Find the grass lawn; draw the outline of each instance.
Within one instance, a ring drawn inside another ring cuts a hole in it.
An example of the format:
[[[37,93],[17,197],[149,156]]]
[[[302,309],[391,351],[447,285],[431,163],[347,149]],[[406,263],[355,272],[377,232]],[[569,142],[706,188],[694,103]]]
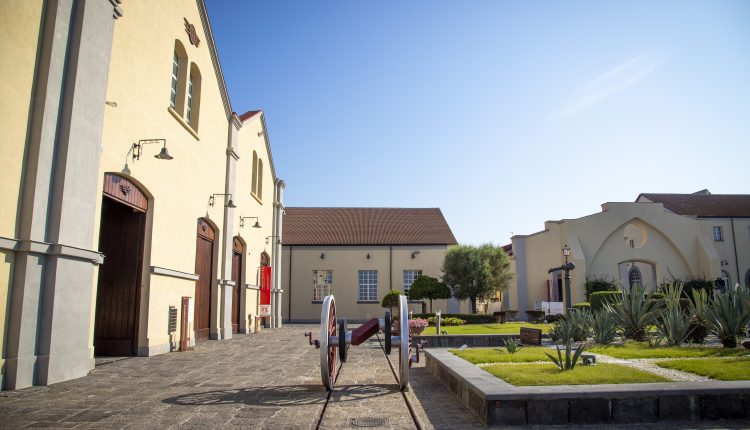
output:
[[[680,358],[713,357],[739,356],[748,354],[747,350],[741,349],[731,349],[704,347],[650,347],[647,343],[629,342],[623,345],[596,346],[587,349],[588,352],[607,355],[612,357],[626,359],[653,358]]]
[[[519,334],[522,327],[541,329],[543,333],[547,333],[551,328],[553,324],[538,324],[522,322],[512,322],[503,324],[467,324],[459,326],[442,326],[441,330],[453,335],[472,334]],[[435,335],[435,326],[428,326],[421,335]]]
[[[745,380],[750,380],[750,359],[744,358],[728,358],[726,359],[706,359],[676,360],[656,362],[658,366],[692,373],[708,377],[713,379],[726,381]]]
[[[600,363],[594,366],[577,365],[573,370],[561,371],[554,364],[539,363],[517,364],[501,363],[485,367],[483,369],[515,386],[573,385],[642,383],[661,382],[669,382],[666,378],[625,366],[608,363]]]
[[[474,364],[487,363],[514,362],[523,362],[546,361],[550,359],[543,352],[553,353],[552,349],[541,347],[533,347],[525,346],[514,354],[509,354],[504,347],[492,348],[466,349],[462,351],[455,349],[451,349],[450,352]]]

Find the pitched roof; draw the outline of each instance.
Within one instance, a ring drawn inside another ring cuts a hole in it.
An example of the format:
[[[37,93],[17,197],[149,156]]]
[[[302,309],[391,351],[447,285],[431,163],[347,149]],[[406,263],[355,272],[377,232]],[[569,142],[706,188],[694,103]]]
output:
[[[703,217],[750,217],[750,195],[734,194],[676,194],[642,193],[637,197],[636,202],[640,202],[642,197],[654,202],[663,203],[665,208],[680,215],[687,215]]]
[[[448,245],[458,243],[439,208],[332,208],[286,207],[283,222],[283,245]]]

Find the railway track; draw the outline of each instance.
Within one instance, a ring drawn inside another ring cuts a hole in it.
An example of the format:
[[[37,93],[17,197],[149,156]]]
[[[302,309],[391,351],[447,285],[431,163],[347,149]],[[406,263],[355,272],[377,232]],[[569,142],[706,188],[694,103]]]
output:
[[[315,429],[368,428],[412,428],[420,430],[424,427],[418,416],[416,407],[410,399],[407,390],[399,390],[398,363],[391,362],[391,356],[385,354],[384,340],[381,335],[377,335],[357,350],[356,354],[349,355],[349,361],[337,365],[332,392],[328,392],[326,399],[315,424]]]

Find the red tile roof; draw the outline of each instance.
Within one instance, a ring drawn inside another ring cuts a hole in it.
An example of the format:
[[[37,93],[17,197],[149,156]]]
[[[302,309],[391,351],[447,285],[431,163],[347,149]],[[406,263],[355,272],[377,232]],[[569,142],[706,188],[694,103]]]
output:
[[[286,207],[283,222],[283,245],[448,245],[458,243],[439,208],[330,208]]]
[[[705,217],[750,217],[750,195],[732,194],[675,194],[641,193],[635,201],[639,202],[642,196],[654,202],[663,203],[666,208],[675,213],[682,215]]]
[[[254,111],[249,111],[241,115],[239,115],[239,117],[243,122],[246,121],[251,118],[257,114],[263,112],[260,110],[256,110]]]

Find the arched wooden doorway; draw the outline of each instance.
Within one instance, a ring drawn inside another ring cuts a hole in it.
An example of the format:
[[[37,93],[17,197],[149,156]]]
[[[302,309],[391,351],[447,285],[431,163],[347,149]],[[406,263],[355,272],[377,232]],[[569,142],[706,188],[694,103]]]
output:
[[[94,343],[95,355],[122,356],[137,355],[138,326],[144,246],[146,216],[148,209],[148,198],[132,181],[120,176],[111,173],[105,174],[100,226],[99,249],[106,257],[98,273],[97,294],[95,314]]]
[[[196,258],[195,263],[195,272],[199,277],[196,282],[194,312],[194,328],[196,341],[203,341],[209,338],[211,314],[214,244],[215,232],[211,225],[205,220],[201,218],[197,222]]]
[[[232,301],[232,333],[237,334],[239,329],[241,314],[241,309],[240,305],[242,296],[241,293],[244,287],[243,284],[242,272],[244,251],[244,244],[237,236],[233,240],[232,269],[232,280],[235,284]]]

